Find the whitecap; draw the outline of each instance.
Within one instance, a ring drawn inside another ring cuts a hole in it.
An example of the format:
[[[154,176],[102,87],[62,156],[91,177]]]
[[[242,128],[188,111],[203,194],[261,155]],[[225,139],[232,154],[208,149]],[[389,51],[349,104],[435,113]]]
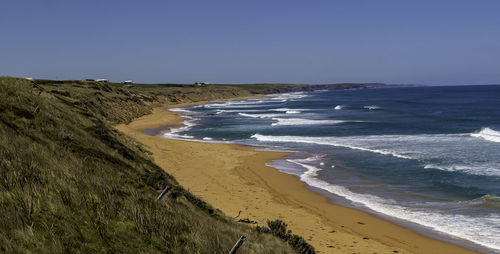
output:
[[[498,167],[492,166],[487,166],[489,165],[482,163],[484,164],[474,165],[475,164],[467,165],[459,165],[461,164],[447,165],[427,164],[423,167],[426,169],[436,169],[444,171],[453,172],[461,172],[471,174],[490,176],[500,176],[500,171]]]
[[[309,119],[293,118],[272,118],[272,120],[278,121],[270,125],[274,126],[295,125],[327,125],[338,124],[346,122],[347,121],[339,120],[313,120]]]
[[[478,133],[474,133],[470,134],[472,137],[481,138],[488,141],[496,142],[500,142],[500,132],[498,131],[493,130],[489,128],[484,128],[482,129]]]
[[[171,108],[167,110],[170,110],[168,111],[177,112],[190,113],[194,113],[193,112],[187,109],[183,108]]]
[[[256,134],[251,137],[264,142],[289,142],[335,146],[385,155],[389,155],[398,158],[416,160],[420,163],[423,163],[422,167],[454,172],[460,172],[473,175],[496,176],[500,176],[500,169],[495,161],[488,161],[488,157],[498,153],[497,143],[480,141],[466,134],[428,134],[406,135],[382,135],[348,136],[312,137],[304,136],[277,136]],[[489,154],[480,153],[481,149],[491,149]],[[470,149],[473,147],[477,149]]]
[[[255,118],[272,118],[280,116],[282,116],[282,114],[254,114],[242,113],[238,113],[238,115],[246,117]]]
[[[217,109],[216,112],[216,114],[228,113],[232,113],[249,112],[261,112],[264,110],[254,109]]]
[[[382,108],[379,106],[373,105],[369,105],[371,106],[364,106],[365,109],[372,110],[378,110]]]
[[[293,92],[291,93],[286,93],[274,95],[272,95],[269,97],[271,100],[286,101],[290,99],[299,99],[311,96],[302,92]]]
[[[358,150],[371,152],[386,155],[391,155],[398,158],[411,159],[413,158],[411,157],[391,151],[378,149],[372,149],[353,145],[339,142],[335,141],[335,138],[329,137],[313,137],[291,136],[274,136],[262,135],[257,133],[251,136],[253,138],[259,141],[276,142],[287,142],[306,143],[311,144],[326,145],[342,147]]]
[[[283,108],[277,108],[275,109],[269,109],[272,111],[284,112],[291,111],[304,111],[308,109],[299,109]]]
[[[500,249],[500,227],[491,225],[500,225],[500,214],[490,214],[479,220],[475,217],[456,214],[449,214],[427,207],[410,207],[398,205],[394,200],[388,199],[383,199],[374,195],[356,193],[343,186],[333,184],[317,178],[318,174],[322,169],[306,164],[304,160],[297,159],[288,161],[301,166],[307,170],[300,176],[300,180],[311,186],[325,190],[331,193],[345,198],[351,201],[355,204],[360,204],[374,211],[422,225],[447,234],[462,238],[493,249]],[[488,199],[495,199],[495,197],[485,197]],[[451,221],[455,223],[448,223]]]

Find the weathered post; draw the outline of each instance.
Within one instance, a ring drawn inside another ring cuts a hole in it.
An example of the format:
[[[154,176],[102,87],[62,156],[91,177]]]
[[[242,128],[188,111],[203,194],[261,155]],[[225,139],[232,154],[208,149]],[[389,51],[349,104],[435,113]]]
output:
[[[229,253],[230,254],[235,254],[237,251],[241,246],[246,239],[246,236],[242,235],[244,236],[241,236],[240,238],[232,248]]]
[[[156,200],[157,201],[158,201],[166,194],[168,190],[168,186],[166,186],[159,195]]]
[[[233,219],[234,219],[238,218],[240,215],[242,211],[240,209],[237,216],[236,214],[235,218],[234,216]]]

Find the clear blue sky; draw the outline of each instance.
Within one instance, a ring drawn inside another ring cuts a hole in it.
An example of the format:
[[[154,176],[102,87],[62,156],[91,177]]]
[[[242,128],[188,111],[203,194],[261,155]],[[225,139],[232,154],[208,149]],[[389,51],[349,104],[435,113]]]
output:
[[[138,1],[15,0],[0,3],[0,75],[60,79],[105,78],[116,81],[131,79],[142,82],[179,82],[188,83],[199,81],[230,83],[267,82],[322,83],[345,82],[370,82],[448,84],[473,84],[500,83],[500,0],[443,0],[421,1],[386,0],[262,1],[217,0],[189,1]]]

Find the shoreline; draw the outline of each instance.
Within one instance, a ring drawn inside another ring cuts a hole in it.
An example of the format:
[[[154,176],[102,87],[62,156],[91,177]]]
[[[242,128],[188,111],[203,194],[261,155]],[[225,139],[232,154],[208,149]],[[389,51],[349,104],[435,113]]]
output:
[[[453,244],[424,236],[412,230],[360,210],[330,203],[330,198],[314,191],[306,184],[293,175],[282,172],[266,164],[292,154],[283,152],[258,151],[252,148],[224,143],[212,143],[161,138],[144,133],[145,130],[159,128],[163,126],[180,126],[183,121],[178,112],[165,111],[166,108],[183,107],[208,102],[177,104],[154,109],[152,114],[140,118],[127,125],[118,125],[117,129],[141,142],[152,152],[156,163],[178,180],[180,184],[218,209],[228,216],[233,217],[242,209],[241,217],[256,221],[261,225],[265,224],[266,219],[283,219],[294,233],[301,235],[307,240],[321,253],[344,253],[348,252],[375,253],[450,253],[476,253]]]

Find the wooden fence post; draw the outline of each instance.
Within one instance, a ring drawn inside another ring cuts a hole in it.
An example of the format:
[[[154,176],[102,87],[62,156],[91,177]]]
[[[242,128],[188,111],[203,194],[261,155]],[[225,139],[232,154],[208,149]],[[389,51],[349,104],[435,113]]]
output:
[[[246,236],[242,235],[244,236],[241,236],[240,238],[232,248],[229,253],[230,254],[235,254],[237,251],[241,246],[246,239]]]
[[[159,201],[167,192],[167,190],[170,194],[170,191],[168,191],[168,186],[166,186],[159,195],[156,200],[157,201]]]

